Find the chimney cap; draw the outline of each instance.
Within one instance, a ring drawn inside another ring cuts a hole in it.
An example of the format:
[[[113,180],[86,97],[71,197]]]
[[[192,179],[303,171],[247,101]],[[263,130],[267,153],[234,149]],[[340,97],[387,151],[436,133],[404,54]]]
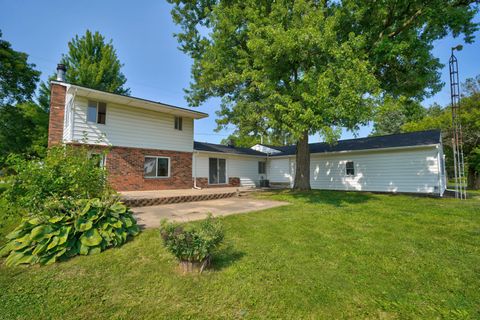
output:
[[[65,65],[63,64],[57,64],[57,76],[56,80],[59,81],[65,82],[65,77],[66,69],[67,69]]]

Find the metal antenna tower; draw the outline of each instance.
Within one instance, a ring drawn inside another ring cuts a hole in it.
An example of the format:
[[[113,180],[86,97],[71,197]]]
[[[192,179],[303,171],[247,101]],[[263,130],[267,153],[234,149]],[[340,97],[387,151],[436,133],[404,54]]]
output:
[[[461,44],[452,48],[451,56],[449,60],[450,80],[451,97],[452,119],[452,129],[453,133],[452,140],[452,145],[454,161],[455,196],[458,199],[466,199],[466,187],[464,162],[462,137],[462,131],[460,115],[460,106],[459,102],[460,98],[460,88],[458,68],[458,61],[454,54],[455,50],[459,51],[463,48]]]

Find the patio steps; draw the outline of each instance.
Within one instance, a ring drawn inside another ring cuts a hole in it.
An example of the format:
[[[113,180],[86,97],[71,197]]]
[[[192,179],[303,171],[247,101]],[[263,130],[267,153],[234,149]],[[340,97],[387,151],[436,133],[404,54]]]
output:
[[[255,190],[240,189],[235,190],[222,190],[205,193],[201,192],[203,190],[198,190],[198,193],[184,192],[187,194],[174,194],[165,192],[151,193],[146,193],[141,196],[131,196],[127,194],[122,194],[121,197],[122,201],[129,207],[140,207],[161,205],[190,202],[212,200],[221,199],[238,196],[239,197],[246,195]]]

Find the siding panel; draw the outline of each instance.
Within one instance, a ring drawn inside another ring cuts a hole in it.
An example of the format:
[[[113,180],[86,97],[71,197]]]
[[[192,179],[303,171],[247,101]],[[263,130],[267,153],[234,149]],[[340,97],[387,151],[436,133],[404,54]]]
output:
[[[290,162],[289,158],[282,158],[280,159],[270,158],[267,164],[267,168],[268,178],[270,182],[277,183],[293,183],[293,177],[291,173]]]
[[[88,100],[83,98],[76,98],[73,114],[73,141],[84,142],[94,144],[118,146],[167,150],[193,152],[193,118],[183,118],[183,131],[174,130],[174,116],[169,114],[120,105],[111,103],[107,103],[106,125],[90,123],[87,123],[86,118]]]
[[[311,186],[315,189],[350,190],[393,192],[438,193],[439,179],[438,152],[436,148],[410,150],[343,154],[332,155],[312,156],[311,167]],[[355,176],[347,176],[345,170],[346,161],[354,161]]]

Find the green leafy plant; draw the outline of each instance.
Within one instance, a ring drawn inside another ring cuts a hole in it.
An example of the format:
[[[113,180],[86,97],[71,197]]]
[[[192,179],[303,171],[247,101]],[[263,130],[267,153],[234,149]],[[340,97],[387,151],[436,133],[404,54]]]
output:
[[[42,160],[26,160],[13,154],[8,158],[9,168],[14,174],[10,176],[6,189],[2,195],[10,205],[10,212],[14,214],[20,211],[24,214],[41,213],[50,216],[56,215],[72,202],[79,199],[104,198],[114,193],[107,184],[107,172],[98,165],[98,161],[87,148],[79,146],[57,146],[49,149],[46,157]]]
[[[110,247],[116,247],[126,242],[128,237],[137,235],[139,231],[138,225],[130,210],[115,198],[107,200],[93,199],[79,199],[65,212],[61,212],[54,216],[41,216],[30,218],[25,218],[15,230],[6,236],[10,240],[0,251],[0,256],[7,256],[5,265],[36,264],[47,265],[79,254],[86,255],[98,253]]]
[[[190,224],[182,225],[174,222],[162,221],[160,229],[160,234],[167,249],[179,260],[185,271],[191,271],[196,268],[201,272],[209,265],[212,253],[224,239],[224,234],[223,227],[220,221],[209,215],[206,219],[197,224]]]

